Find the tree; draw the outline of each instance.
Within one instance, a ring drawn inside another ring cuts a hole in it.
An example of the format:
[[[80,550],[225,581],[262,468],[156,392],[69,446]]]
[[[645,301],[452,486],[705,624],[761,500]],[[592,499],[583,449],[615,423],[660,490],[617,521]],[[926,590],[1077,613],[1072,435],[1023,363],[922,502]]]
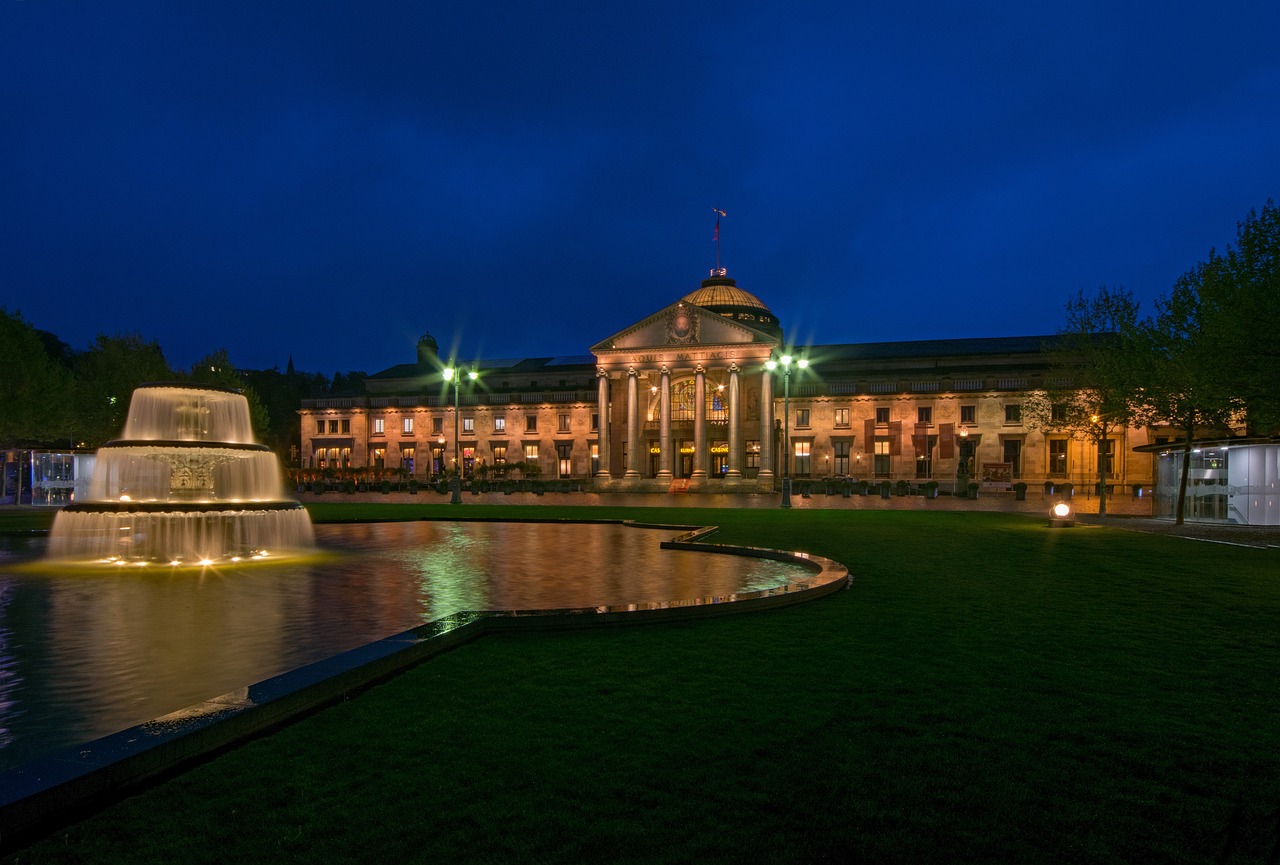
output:
[[[1222,257],[1212,252],[1203,267],[1205,278],[1199,283],[1201,339],[1225,386],[1241,401],[1248,434],[1280,434],[1280,392],[1275,385],[1280,379],[1280,209],[1270,200],[1260,213],[1251,211],[1247,219],[1237,225],[1237,238]]]
[[[93,448],[119,435],[123,429],[132,392],[140,385],[149,382],[174,380],[175,375],[169,366],[158,343],[144,341],[138,333],[111,337],[99,335],[86,351],[78,355],[74,365],[77,421],[76,438]]]
[[[5,371],[0,377],[0,443],[47,442],[64,439],[71,434],[71,374],[66,365],[49,351],[49,346],[66,346],[50,334],[38,330],[17,312],[11,313],[0,307],[0,370]]]
[[[1141,400],[1137,306],[1130,292],[1103,286],[1090,296],[1083,291],[1066,304],[1066,323],[1056,344],[1046,350],[1050,363],[1049,388],[1032,394],[1023,405],[1024,420],[1028,427],[1056,430],[1093,443],[1098,457],[1099,515],[1106,516],[1107,486],[1112,435],[1130,428]]]

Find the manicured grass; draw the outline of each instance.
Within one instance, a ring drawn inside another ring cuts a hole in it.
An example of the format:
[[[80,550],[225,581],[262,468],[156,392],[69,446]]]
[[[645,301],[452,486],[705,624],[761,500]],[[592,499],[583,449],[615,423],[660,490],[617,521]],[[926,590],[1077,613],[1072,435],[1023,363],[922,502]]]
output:
[[[57,510],[52,508],[2,508],[0,512],[0,534],[24,534],[34,531],[47,531],[51,526]]]
[[[15,861],[172,861],[877,862],[1262,862],[1273,854],[1280,788],[1280,554],[1100,528],[1046,529],[1043,520],[973,512],[799,511],[467,507],[465,516],[615,516],[723,527],[713,540],[809,550],[847,563],[856,577],[852,590],[796,608],[682,624],[488,637],[128,800],[19,854]],[[385,513],[450,514],[448,507],[321,505],[318,518]]]

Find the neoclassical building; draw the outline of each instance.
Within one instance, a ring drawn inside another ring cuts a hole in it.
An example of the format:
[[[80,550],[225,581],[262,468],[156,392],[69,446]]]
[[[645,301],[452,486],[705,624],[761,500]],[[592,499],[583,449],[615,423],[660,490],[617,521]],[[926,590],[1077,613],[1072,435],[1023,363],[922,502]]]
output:
[[[580,480],[601,489],[720,491],[773,489],[785,471],[798,481],[844,476],[862,480],[937,480],[944,490],[960,475],[996,486],[1051,481],[1093,485],[1101,457],[1117,487],[1151,484],[1154,456],[1132,448],[1158,442],[1152,432],[1130,428],[1103,447],[1024,424],[1022,406],[1028,392],[1053,385],[1042,348],[1055,337],[1039,336],[789,347],[780,324],[766,304],[718,269],[692,292],[593,345],[588,355],[461,362],[453,379],[445,377],[455,360],[439,357],[437,341],[428,334],[419,341],[416,361],[375,373],[366,380],[367,396],[305,400],[300,413],[303,466],[310,468],[399,468],[419,479],[449,471],[457,461],[466,475],[480,467],[520,462],[537,466],[540,477]]]

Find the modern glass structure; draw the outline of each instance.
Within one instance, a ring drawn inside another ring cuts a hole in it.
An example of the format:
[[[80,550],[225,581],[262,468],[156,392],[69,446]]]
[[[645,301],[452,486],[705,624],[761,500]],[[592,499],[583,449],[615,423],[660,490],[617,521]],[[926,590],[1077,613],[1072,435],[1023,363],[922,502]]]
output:
[[[1191,451],[1183,518],[1187,520],[1261,526],[1280,525],[1280,443],[1272,439],[1219,439],[1194,442]],[[1138,448],[1156,454],[1156,488],[1153,516],[1171,518],[1175,515],[1185,450],[1178,442]]]

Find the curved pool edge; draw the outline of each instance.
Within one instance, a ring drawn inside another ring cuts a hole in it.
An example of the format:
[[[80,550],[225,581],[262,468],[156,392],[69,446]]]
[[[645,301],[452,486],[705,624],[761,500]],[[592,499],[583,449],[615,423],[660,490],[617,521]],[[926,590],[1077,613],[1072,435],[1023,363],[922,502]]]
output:
[[[564,609],[460,612],[267,679],[93,741],[58,751],[0,774],[0,855],[7,855],[42,836],[221,753],[351,697],[443,653],[489,634],[667,622],[773,609],[814,600],[845,588],[853,579],[846,565],[804,552],[711,543],[702,540],[717,530],[715,526],[692,527],[627,520],[532,520],[536,522],[612,522],[635,527],[683,530],[660,547],[773,559],[802,565],[811,573],[770,589],[680,600]]]

